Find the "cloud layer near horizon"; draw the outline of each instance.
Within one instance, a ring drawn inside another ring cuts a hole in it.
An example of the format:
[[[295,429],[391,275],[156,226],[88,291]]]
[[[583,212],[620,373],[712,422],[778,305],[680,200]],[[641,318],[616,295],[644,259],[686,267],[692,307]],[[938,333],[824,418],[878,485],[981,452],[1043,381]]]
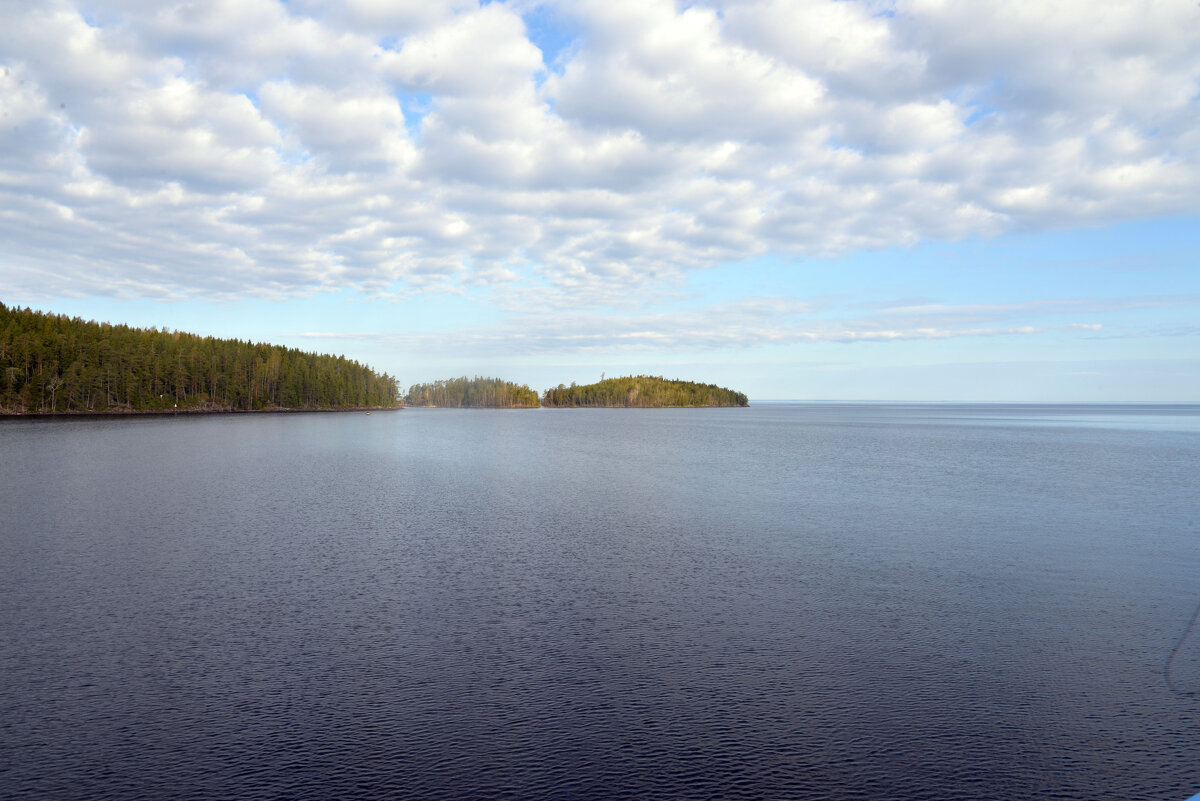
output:
[[[557,4],[349,0],[343,4],[242,0],[201,4],[120,0],[85,6],[59,0],[0,9],[0,281],[26,293],[208,298],[289,296],[342,287],[381,294],[488,287],[596,309],[669,283],[683,272],[770,253],[817,254],[1200,211],[1200,12],[1191,2],[1010,2],[751,0],[678,7],[671,2],[594,0]]]

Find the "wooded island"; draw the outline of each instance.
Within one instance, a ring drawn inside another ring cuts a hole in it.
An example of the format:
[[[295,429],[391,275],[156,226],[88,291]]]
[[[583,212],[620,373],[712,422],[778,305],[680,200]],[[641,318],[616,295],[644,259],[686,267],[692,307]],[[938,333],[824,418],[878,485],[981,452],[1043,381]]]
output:
[[[169,411],[319,410],[399,407],[399,395],[395,379],[341,356],[321,355],[273,345],[95,322],[29,310],[11,309],[0,303],[0,412],[10,414],[85,413],[135,413]]]
[[[542,402],[544,406],[573,407],[684,407],[749,406],[747,395],[713,385],[641,375],[600,380],[595,384],[560,386],[544,391]]]
[[[413,385],[404,400],[406,405],[464,408],[534,408],[539,406],[538,394],[526,385],[519,385],[496,378],[477,377],[470,379],[464,377],[442,380],[431,383]]]

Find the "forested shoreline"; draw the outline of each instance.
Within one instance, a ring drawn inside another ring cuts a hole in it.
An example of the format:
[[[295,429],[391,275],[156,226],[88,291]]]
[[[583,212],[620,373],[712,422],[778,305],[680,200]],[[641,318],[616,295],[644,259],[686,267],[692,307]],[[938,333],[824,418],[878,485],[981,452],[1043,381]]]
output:
[[[496,378],[476,377],[472,379],[464,377],[441,380],[430,383],[412,385],[403,401],[408,405],[462,408],[535,408],[540,405],[537,393],[526,385],[519,385]]]
[[[528,386],[490,377],[460,377],[412,385],[402,400],[395,379],[342,356],[314,353],[263,343],[201,336],[177,331],[137,328],[0,305],[0,415],[127,414],[198,412],[303,411],[398,408],[402,405],[462,408],[611,407],[681,407],[748,406],[746,395],[714,385],[642,375],[614,378],[587,385],[558,385],[540,395]]]
[[[669,380],[662,377],[640,375],[608,379],[589,385],[563,385],[544,391],[542,405],[553,407],[634,407],[641,408],[688,407],[749,406],[747,395],[714,385],[678,380]]]
[[[263,343],[207,337],[182,332],[128,327],[0,305],[0,414],[141,413],[176,411],[206,411],[325,410],[399,407],[399,393],[395,379],[341,356],[323,355]]]

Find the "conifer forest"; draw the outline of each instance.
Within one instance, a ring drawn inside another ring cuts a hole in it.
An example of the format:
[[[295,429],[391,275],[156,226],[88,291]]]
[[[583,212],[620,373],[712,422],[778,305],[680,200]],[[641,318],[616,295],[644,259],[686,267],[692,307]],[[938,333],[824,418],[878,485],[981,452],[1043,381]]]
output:
[[[342,356],[323,355],[267,344],[102,323],[24,309],[10,308],[0,302],[0,412],[10,414],[178,411],[243,411],[273,409],[307,410],[398,407],[399,395],[395,379]]]
[[[645,407],[696,407],[719,406],[748,406],[747,395],[714,385],[642,375],[607,379],[593,384],[565,386],[561,384],[544,392],[542,402],[544,406]]]
[[[469,407],[496,408],[526,408],[539,406],[538,394],[526,385],[519,385],[496,378],[476,377],[470,380],[466,376],[421,384],[412,385],[404,402],[409,405],[465,408]]]

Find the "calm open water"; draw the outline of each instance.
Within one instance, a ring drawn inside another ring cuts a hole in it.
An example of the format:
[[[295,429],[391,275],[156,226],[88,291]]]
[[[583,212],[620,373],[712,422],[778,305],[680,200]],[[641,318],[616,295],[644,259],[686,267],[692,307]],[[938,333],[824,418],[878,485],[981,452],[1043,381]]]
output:
[[[410,409],[392,413],[0,421],[0,797],[20,799],[470,798],[1079,799],[1183,799],[1200,790],[1200,623],[1191,628],[1200,599],[1200,406],[1083,406],[760,404],[747,409],[470,411]]]

